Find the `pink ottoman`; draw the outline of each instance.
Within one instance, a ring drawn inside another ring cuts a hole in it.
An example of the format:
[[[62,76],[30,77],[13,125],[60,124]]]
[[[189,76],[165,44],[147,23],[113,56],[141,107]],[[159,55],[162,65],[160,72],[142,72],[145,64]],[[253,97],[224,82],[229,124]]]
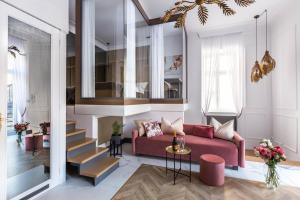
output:
[[[207,185],[212,186],[222,186],[224,183],[224,175],[225,163],[224,159],[218,156],[210,154],[205,154],[200,156],[200,180]]]

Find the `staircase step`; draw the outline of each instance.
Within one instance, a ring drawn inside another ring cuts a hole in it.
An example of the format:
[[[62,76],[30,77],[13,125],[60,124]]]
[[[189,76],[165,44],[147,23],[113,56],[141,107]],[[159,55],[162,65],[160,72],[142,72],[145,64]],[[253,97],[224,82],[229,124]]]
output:
[[[66,124],[66,131],[75,130],[76,128],[76,122],[74,121],[67,121]]]
[[[67,120],[66,125],[75,125],[76,123],[76,121],[68,121]]]
[[[86,152],[77,156],[66,159],[69,160],[67,161],[71,163],[80,165],[86,163],[91,160],[102,154],[107,152],[108,150],[107,148],[101,147],[97,147],[96,149]]]
[[[96,139],[90,138],[87,138],[80,140],[67,144],[67,151],[69,152],[77,149],[82,147],[86,145],[88,145],[96,141]]]
[[[89,167],[85,169],[81,170],[80,175],[96,179],[97,178],[98,178],[102,175],[103,175],[107,172],[112,168],[119,164],[119,158],[109,157],[108,157],[99,161],[94,163],[94,164]]]
[[[76,129],[74,130],[70,130],[66,131],[66,136],[68,137],[77,135],[83,133],[87,132],[86,131],[85,129]]]

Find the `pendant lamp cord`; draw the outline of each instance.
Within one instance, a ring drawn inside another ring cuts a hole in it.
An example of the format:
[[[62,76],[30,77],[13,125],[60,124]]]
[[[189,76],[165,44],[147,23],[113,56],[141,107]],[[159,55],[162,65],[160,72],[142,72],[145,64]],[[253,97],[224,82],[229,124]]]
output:
[[[268,12],[269,11],[265,10],[266,16],[266,50],[268,50]]]
[[[258,54],[258,29],[257,31],[258,27],[257,28],[258,24],[258,20],[259,16],[257,16],[259,15],[255,16],[256,22],[256,60],[257,62]]]
[[[256,19],[256,61],[258,57],[258,29],[257,31],[258,27],[258,19]]]

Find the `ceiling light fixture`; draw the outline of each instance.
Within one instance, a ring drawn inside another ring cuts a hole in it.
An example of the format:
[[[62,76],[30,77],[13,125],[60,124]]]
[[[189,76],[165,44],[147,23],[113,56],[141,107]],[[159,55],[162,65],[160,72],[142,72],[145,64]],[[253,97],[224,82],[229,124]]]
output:
[[[185,26],[186,16],[187,18],[187,13],[197,7],[198,7],[198,16],[199,20],[203,25],[207,22],[209,13],[207,8],[206,5],[210,5],[214,4],[218,6],[223,12],[224,16],[230,16],[235,14],[236,12],[226,4],[228,0],[195,0],[193,1],[181,0],[177,2],[176,2],[173,8],[170,9],[166,11],[164,16],[162,18],[165,23],[169,21],[172,16],[180,14],[176,21],[175,26],[175,28],[180,28]],[[238,6],[242,7],[246,7],[250,5],[256,1],[254,0],[234,0],[234,1]]]
[[[276,66],[276,62],[275,59],[272,58],[268,49],[268,13],[266,9],[263,13],[254,17],[256,20],[256,61],[254,67],[252,68],[251,79],[252,82],[257,82],[272,71]],[[264,14],[266,15],[266,50],[264,55],[261,61],[261,63],[258,62],[257,57],[257,23],[258,19]]]
[[[256,60],[254,65],[252,69],[251,76],[251,81],[253,82],[257,82],[262,78],[263,74],[261,70],[261,68],[257,58],[258,58],[258,18],[261,16],[257,15],[254,17],[256,21]]]
[[[264,14],[266,15],[266,50],[261,62],[261,70],[264,75],[266,75],[272,71],[276,66],[276,62],[271,56],[269,51],[268,50],[268,12],[266,9],[260,16]]]

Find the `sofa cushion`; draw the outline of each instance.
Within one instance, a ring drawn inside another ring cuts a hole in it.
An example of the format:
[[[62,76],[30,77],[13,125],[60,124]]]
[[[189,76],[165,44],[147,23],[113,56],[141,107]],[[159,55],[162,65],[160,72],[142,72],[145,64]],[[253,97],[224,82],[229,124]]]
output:
[[[214,135],[214,127],[205,125],[195,125],[192,130],[191,136],[192,135],[200,137],[208,138],[213,139]]]
[[[186,135],[191,135],[193,130],[193,127],[196,125],[189,124],[185,124],[183,125],[184,129],[183,130]]]
[[[148,122],[152,120],[147,120],[141,119],[143,120],[136,120],[134,121],[137,127],[138,132],[140,137],[145,136],[146,130],[145,132],[145,128],[143,124],[144,122]]]
[[[185,135],[185,133],[183,131],[183,122],[182,118],[178,118],[178,119],[171,123],[170,121],[165,119],[166,118],[162,118],[161,123],[161,128],[164,134],[170,134],[174,135],[174,131],[175,132],[179,135]]]
[[[156,121],[152,122],[143,122],[143,124],[145,128],[147,137],[149,138],[152,137],[163,135],[163,133],[160,127],[158,122]]]
[[[214,118],[212,118],[211,123],[215,130],[214,135],[214,137],[226,140],[233,141],[234,133],[234,120],[229,121],[223,124],[222,124]]]

